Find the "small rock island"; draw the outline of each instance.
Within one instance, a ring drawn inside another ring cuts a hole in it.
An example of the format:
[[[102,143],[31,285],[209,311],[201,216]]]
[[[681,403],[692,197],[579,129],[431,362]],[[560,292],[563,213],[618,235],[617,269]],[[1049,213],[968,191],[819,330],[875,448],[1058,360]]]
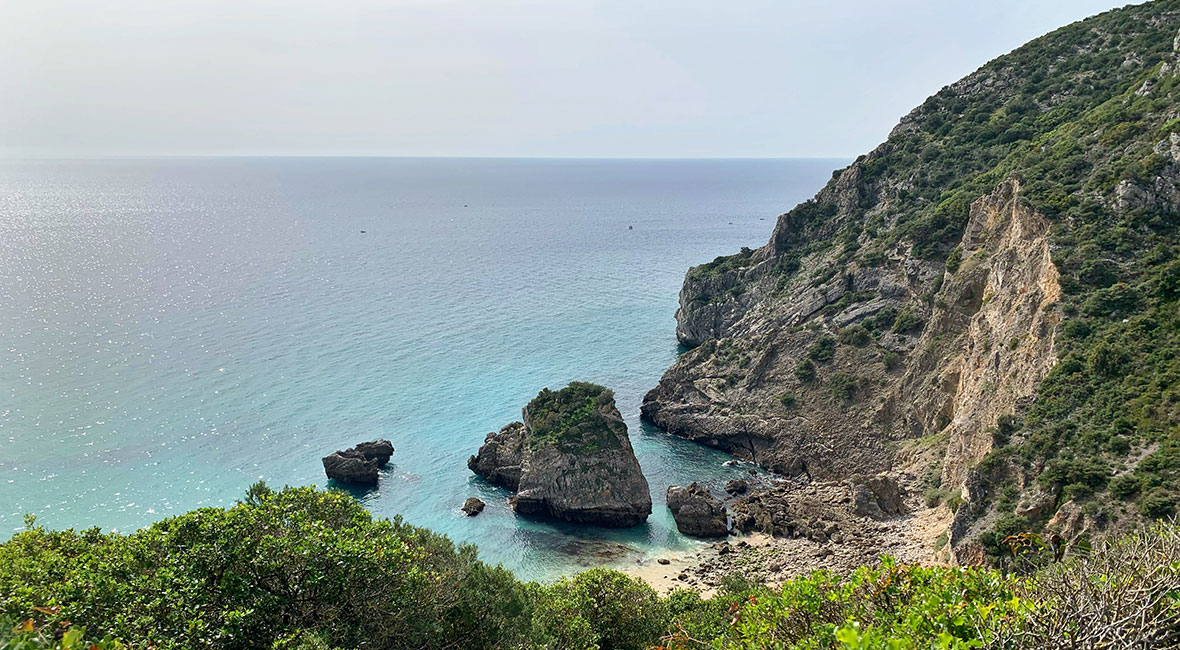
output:
[[[322,459],[327,478],[345,483],[364,485],[374,485],[378,483],[378,468],[387,464],[394,450],[393,445],[387,440],[382,439],[374,441],[361,443],[345,450],[339,450]]]
[[[650,490],[630,443],[626,426],[615,404],[613,392],[601,386],[584,382],[574,382],[559,391],[543,390],[523,409],[523,422],[515,422],[487,435],[484,445],[468,461],[468,468],[482,477],[516,492],[511,502],[516,513],[576,523],[613,527],[630,527],[644,522],[652,511]]]

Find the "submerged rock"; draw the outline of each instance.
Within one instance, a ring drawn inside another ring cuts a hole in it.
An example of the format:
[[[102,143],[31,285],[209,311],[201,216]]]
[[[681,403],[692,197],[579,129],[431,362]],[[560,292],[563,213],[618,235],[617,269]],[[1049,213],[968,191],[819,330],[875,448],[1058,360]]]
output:
[[[695,482],[686,487],[672,485],[667,490],[667,504],[672,513],[678,529],[683,534],[698,537],[722,537],[728,534],[727,513],[721,501],[715,498],[705,486]]]
[[[516,513],[551,518],[569,522],[616,527],[629,527],[643,522],[651,512],[651,499],[648,485],[632,449],[625,424],[615,405],[612,392],[594,384],[575,382],[560,391],[543,390],[523,410],[523,422],[515,422],[488,436],[477,454],[468,459],[468,468],[481,476],[518,492],[511,502]]]
[[[322,459],[327,478],[346,483],[372,485],[378,483],[378,469],[388,462],[394,450],[393,445],[387,440],[383,440],[361,443],[354,447],[344,450],[339,450]]]
[[[469,497],[464,503],[462,507],[463,512],[465,512],[467,516],[475,516],[481,513],[485,507],[485,502],[476,497]]]

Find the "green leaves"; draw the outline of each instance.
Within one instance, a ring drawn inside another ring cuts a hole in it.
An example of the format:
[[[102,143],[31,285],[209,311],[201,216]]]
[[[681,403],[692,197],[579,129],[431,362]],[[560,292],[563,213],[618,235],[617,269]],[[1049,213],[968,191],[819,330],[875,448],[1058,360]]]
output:
[[[645,583],[612,570],[594,569],[547,586],[520,583],[507,571],[478,563],[473,547],[455,546],[445,537],[392,520],[373,520],[346,494],[301,488],[279,491],[254,506],[197,510],[128,536],[34,530],[20,533],[0,546],[0,650],[122,650],[115,637],[136,648],[203,649],[344,650],[362,648],[534,648],[576,650],[683,650],[710,647],[725,650],[888,650],[965,649],[1006,646],[1013,638],[1044,639],[1074,624],[1079,604],[1086,604],[1091,628],[1140,619],[1121,615],[1118,607],[1132,606],[1167,625],[1177,601],[1179,527],[1168,523],[1021,578],[982,568],[923,567],[887,558],[843,576],[821,570],[771,589],[733,576],[709,599],[684,589],[662,599]]]
[[[35,606],[61,603],[60,617],[141,645],[151,642],[161,648],[262,648],[299,629],[328,629],[331,644],[352,648],[366,641],[389,647],[442,647],[449,644],[489,648],[521,631],[520,613],[526,610],[523,587],[506,571],[481,564],[468,547],[457,547],[445,537],[404,524],[399,518],[374,520],[349,494],[295,487],[265,496],[252,505],[194,511],[127,536],[89,536],[71,531],[52,533],[39,529],[20,533],[0,547],[0,612],[19,614]]]

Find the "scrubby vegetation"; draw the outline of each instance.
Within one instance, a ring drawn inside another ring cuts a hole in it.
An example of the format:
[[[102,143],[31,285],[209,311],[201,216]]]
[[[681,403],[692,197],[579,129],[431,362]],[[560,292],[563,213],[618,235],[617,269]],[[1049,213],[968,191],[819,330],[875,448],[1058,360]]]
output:
[[[574,444],[581,448],[588,446],[595,448],[605,448],[619,445],[618,437],[610,431],[616,423],[608,422],[604,414],[614,408],[614,393],[605,387],[586,382],[572,382],[557,392],[544,388],[527,406],[526,415],[531,434],[528,442],[534,449],[545,446]]]
[[[1094,71],[1085,95],[1105,100],[1018,147],[986,177],[987,183],[1007,174],[1024,180],[1028,203],[1053,222],[1054,263],[1061,274],[1063,327],[1059,345],[1060,363],[1039,388],[1037,400],[1019,419],[982,466],[994,497],[1012,471],[1022,473],[1062,503],[1074,501],[1098,529],[1137,515],[1152,518],[1176,514],[1180,499],[1180,296],[1175,289],[1180,249],[1180,218],[1175,201],[1159,200],[1154,186],[1176,186],[1177,164],[1161,155],[1180,131],[1175,109],[1180,103],[1180,78],[1173,72],[1162,73],[1175,37],[1177,2],[1157,2],[1088,20],[1089,34],[1099,34],[1106,47],[1088,46],[1086,57],[1136,56],[1145,70],[1129,80],[1109,70]],[[1083,38],[1079,27],[1050,34],[1055,40]],[[1167,30],[1149,27],[1162,15],[1171,15]],[[1156,197],[1138,201],[1122,198],[1138,192]],[[1038,531],[1052,510],[1028,525]],[[1001,521],[1012,514],[1011,508],[1001,508]]]
[[[773,589],[730,576],[712,598],[684,589],[662,597],[644,583],[614,571],[596,568],[550,585],[522,583],[505,570],[478,562],[475,549],[397,520],[374,519],[348,494],[311,488],[259,489],[237,507],[199,509],[128,535],[45,530],[30,520],[28,528],[0,546],[0,650],[99,648],[345,650],[368,648],[542,648],[580,650],[834,648],[970,648],[1177,647],[1180,635],[1180,528],[1164,524],[1117,541],[1103,549],[1020,576],[989,569],[933,568],[899,564],[887,558],[845,576],[820,571]],[[1016,539],[1027,567],[1047,564],[1051,555],[1026,536]]]
[[[826,189],[781,217],[766,258],[790,271],[808,269],[812,287],[825,286],[843,272],[849,278],[860,268],[886,266],[920,259],[943,264],[950,275],[974,268],[986,250],[964,259],[962,243],[972,204],[1007,181],[1020,182],[1020,201],[1050,222],[1049,241],[1063,294],[1050,308],[1061,321],[1060,333],[1052,332],[1059,363],[1039,387],[1035,402],[1015,404],[1013,416],[1018,424],[975,469],[982,489],[966,512],[977,522],[1011,522],[1021,498],[1001,500],[1001,492],[1014,482],[1047,493],[1052,503],[1027,517],[1029,529],[1039,532],[1067,502],[1084,512],[1086,531],[1104,534],[1147,518],[1180,514],[1180,191],[1180,56],[1175,44],[1180,22],[1179,0],[1157,0],[1118,9],[1060,28],[986,64],[975,73],[940,90],[903,119],[884,144],[834,175]],[[873,340],[886,333],[918,335],[938,308],[939,279],[919,299],[861,324]],[[722,257],[711,266],[738,275],[749,265],[748,286],[758,286],[757,255]],[[812,362],[795,370],[800,381],[814,381],[816,367],[832,357],[822,340],[807,351]],[[855,325],[839,332],[840,343],[863,346],[869,341]],[[1002,344],[1018,351],[1026,338],[1017,336]],[[888,370],[905,360],[882,357]],[[826,306],[823,314],[843,309],[843,304]]]

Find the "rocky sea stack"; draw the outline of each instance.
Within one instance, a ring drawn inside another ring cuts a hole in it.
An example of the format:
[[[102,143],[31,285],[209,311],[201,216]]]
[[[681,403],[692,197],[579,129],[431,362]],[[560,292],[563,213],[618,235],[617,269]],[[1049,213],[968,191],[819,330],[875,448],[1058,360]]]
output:
[[[378,481],[378,468],[387,464],[394,450],[393,445],[386,439],[362,443],[345,450],[339,450],[322,459],[327,478],[346,483],[366,485],[375,485]]]
[[[523,422],[516,422],[488,435],[478,453],[468,459],[468,468],[482,477],[516,492],[511,504],[518,514],[546,517],[569,522],[614,527],[630,527],[644,522],[653,509],[649,488],[630,443],[625,423],[615,405],[613,393],[604,387],[584,382],[574,382],[559,391],[543,390],[523,410]]]

